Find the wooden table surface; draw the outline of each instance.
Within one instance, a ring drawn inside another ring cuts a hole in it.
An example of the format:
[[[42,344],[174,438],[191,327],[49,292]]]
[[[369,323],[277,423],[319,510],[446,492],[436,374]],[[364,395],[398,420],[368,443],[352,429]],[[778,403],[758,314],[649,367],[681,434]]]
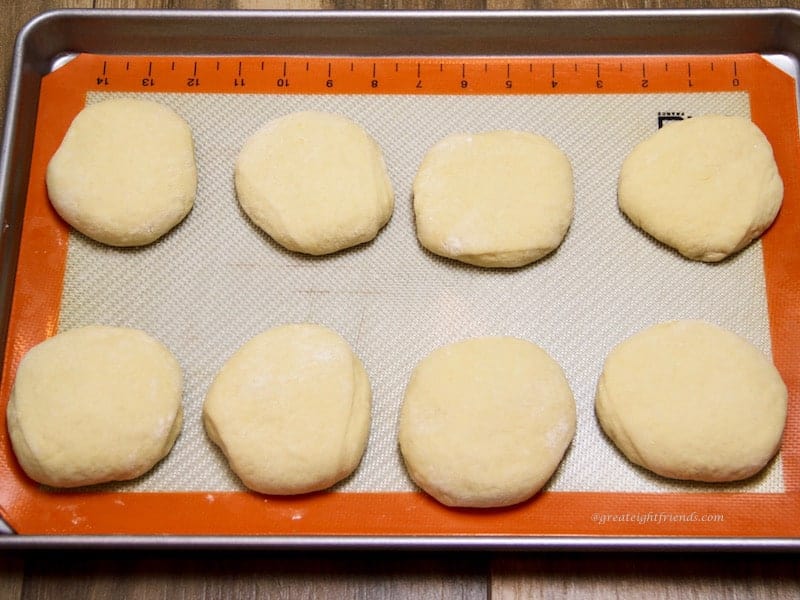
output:
[[[22,552],[0,551],[0,599],[143,598],[323,598],[327,597],[384,599],[451,598],[479,599],[542,598],[800,598],[800,555],[691,554],[537,553],[349,553],[203,552],[119,552],[73,551]],[[21,26],[37,13],[56,8],[290,8],[361,9],[368,8],[515,9],[742,7],[800,6],[800,0],[788,2],[754,1],[586,0],[352,0],[218,0],[211,2],[185,0],[0,0],[0,98],[5,99],[14,36]],[[0,124],[4,115],[4,106],[0,105]]]

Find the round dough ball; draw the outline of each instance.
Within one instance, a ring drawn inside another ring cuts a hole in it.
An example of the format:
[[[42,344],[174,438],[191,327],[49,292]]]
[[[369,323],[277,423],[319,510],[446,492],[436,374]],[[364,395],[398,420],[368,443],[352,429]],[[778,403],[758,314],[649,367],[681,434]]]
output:
[[[149,244],[162,236],[183,220],[193,206],[197,183],[194,149],[190,127],[182,118],[169,108],[151,101],[127,99],[113,99],[88,106],[81,111],[73,121],[47,168],[46,181],[51,203],[62,218],[81,233],[97,241],[114,246],[139,246]]]
[[[571,165],[566,155],[550,141],[536,134],[513,131],[495,131],[473,135],[453,135],[437,143],[426,155],[415,178],[413,189],[417,234],[421,245],[435,254],[482,267],[519,267],[538,260],[556,249],[565,237],[573,216],[573,182]]]
[[[436,349],[416,366],[407,387],[400,417],[399,446],[410,476],[422,489],[445,505],[463,507],[502,507],[522,502],[537,493],[554,473],[575,433],[576,409],[571,390],[560,366],[536,345],[520,339],[500,337],[472,339]]]
[[[669,124],[638,145],[624,161],[619,178],[618,205],[632,222],[655,238],[691,259],[709,262],[719,261],[747,246],[771,225],[782,204],[783,186],[769,141],[752,121],[739,117],[708,115]]]
[[[663,323],[644,330],[618,345],[607,357],[596,393],[596,411],[601,427],[629,460],[664,477],[710,482],[742,481],[760,471],[778,451],[786,419],[787,390],[777,370],[765,356],[739,336],[706,322],[689,320]]]
[[[43,484],[58,487],[75,487],[136,478],[149,470],[170,452],[182,426],[182,373],[178,362],[166,347],[142,331],[122,327],[88,326],[66,331],[44,341],[28,351],[20,362],[7,408],[7,423],[13,449],[24,471],[33,479]]]
[[[328,254],[372,240],[391,217],[394,204],[393,193],[379,146],[359,125],[339,115],[317,112],[299,112],[271,121],[247,141],[237,159],[235,170],[235,185],[241,207],[254,223],[287,249],[313,255]]]
[[[367,443],[370,421],[371,389],[364,367],[344,339],[330,329],[312,324],[296,324],[277,327],[257,335],[242,346],[225,364],[214,379],[205,400],[203,418],[208,435],[222,450],[234,471],[248,488],[266,494],[284,495],[305,493],[325,489],[351,474],[359,464]]]

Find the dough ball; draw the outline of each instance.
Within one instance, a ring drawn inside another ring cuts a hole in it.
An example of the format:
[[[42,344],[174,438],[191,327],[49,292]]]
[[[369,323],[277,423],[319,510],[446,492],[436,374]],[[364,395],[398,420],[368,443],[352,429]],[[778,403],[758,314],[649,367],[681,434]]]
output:
[[[208,435],[223,451],[233,470],[247,487],[261,493],[278,495],[299,494],[325,489],[351,474],[359,464],[367,442],[370,422],[371,392],[367,375],[361,362],[338,334],[324,327],[311,324],[293,324],[270,329],[249,340],[226,362],[212,383],[205,400],[203,418]]]
[[[708,115],[669,124],[638,145],[624,161],[619,178],[618,195],[619,207],[635,225],[690,259],[711,262],[719,261],[747,246],[770,226],[779,211],[783,197],[783,186],[770,144],[762,132],[749,120],[739,117]]]
[[[171,109],[151,101],[127,99],[113,99],[88,106],[81,111],[71,124],[61,144],[48,165],[46,179],[48,193],[53,207],[66,222],[85,235],[97,241],[114,246],[139,246],[149,244],[162,236],[183,220],[193,206],[197,182],[193,141],[189,125]]]
[[[711,324],[692,320],[668,322],[651,327],[620,343],[607,357],[596,393],[596,411],[600,424],[608,436],[631,461],[665,477],[710,482],[724,482],[745,479],[760,471],[778,451],[786,418],[787,390],[777,370],[765,356],[739,336]]]
[[[359,125],[339,115],[316,112],[299,112],[271,121],[247,141],[237,159],[235,171],[235,185],[241,207],[254,223],[287,249],[313,255],[328,254],[372,240],[391,217],[394,203],[392,190],[379,146]]]
[[[571,223],[573,212],[573,182],[571,165],[566,155],[550,141],[539,135],[514,131],[496,131],[472,135],[455,135],[445,138],[428,151],[415,178],[413,189],[417,234],[422,246],[435,254],[482,267],[519,267],[535,261],[550,253],[560,245]]]
[[[20,362],[7,408],[7,423],[13,449],[24,471],[33,479],[43,484],[58,487],[75,487],[136,478],[149,470],[169,452],[180,431],[182,422],[182,373],[178,362],[166,347],[142,331],[127,328],[100,326],[88,326],[63,332],[33,347]]]
[[[554,473],[574,435],[576,424],[576,407],[571,390],[560,366],[536,345],[519,339],[499,337],[473,339],[439,348],[420,362],[414,370],[406,390],[400,418],[399,445],[410,476],[420,487],[443,504],[461,507],[502,507],[522,502],[537,493]]]

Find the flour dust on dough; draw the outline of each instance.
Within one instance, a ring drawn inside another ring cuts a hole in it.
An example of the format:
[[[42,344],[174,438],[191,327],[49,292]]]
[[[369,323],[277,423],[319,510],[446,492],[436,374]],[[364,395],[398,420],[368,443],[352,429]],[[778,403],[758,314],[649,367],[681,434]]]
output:
[[[706,115],[668,124],[635,147],[623,163],[618,181],[618,201],[620,209],[635,225],[688,258],[708,262],[717,262],[742,249],[760,236],[773,222],[782,204],[783,185],[769,141],[755,124],[742,117]]]
[[[35,481],[54,487],[75,487],[136,478],[145,473],[169,453],[181,429],[183,376],[177,360],[165,346],[144,332],[128,328],[93,325],[66,331],[44,341],[30,349],[20,362],[7,408],[7,423],[13,449],[24,471]]]
[[[74,228],[90,238],[108,245],[124,247],[150,244],[168,232],[186,217],[194,203],[197,184],[197,173],[191,129],[184,119],[168,107],[151,101],[128,99],[112,99],[85,107],[72,122],[60,146],[48,164],[46,176],[47,189],[51,203],[60,216]]]
[[[531,263],[551,253],[562,243],[572,221],[574,188],[571,164],[567,156],[551,141],[537,134],[515,131],[492,131],[484,133],[452,135],[440,141],[428,151],[414,180],[413,191],[417,235],[422,246],[435,254],[477,266],[514,268]]]
[[[209,438],[221,448],[232,469],[249,489],[265,494],[285,495],[298,494],[326,489],[351,474],[359,464],[367,443],[371,414],[371,389],[365,369],[346,341],[335,332],[320,325],[304,323],[280,326],[266,331],[252,338],[231,356],[217,374],[207,393],[203,410],[203,420]]]
[[[235,186],[240,205],[251,220],[278,243],[289,250],[314,255],[330,254],[372,240],[391,217],[394,205],[394,196],[380,148],[373,138],[359,125],[339,114],[305,111],[290,114],[271,121],[247,140],[237,159],[235,169]]]
[[[746,479],[761,471],[779,449],[787,411],[787,390],[777,369],[760,351],[738,335],[704,321],[688,320],[662,323],[643,330],[619,344],[607,357],[596,391],[596,413],[603,430],[629,460],[667,478],[710,482],[726,482]]]
[[[574,435],[576,426],[576,406],[567,380],[560,366],[543,350],[531,342],[509,337],[474,338],[439,348],[418,363],[407,386],[400,416],[399,446],[410,476],[424,491],[447,506],[489,508],[517,504],[535,495],[553,475]]]

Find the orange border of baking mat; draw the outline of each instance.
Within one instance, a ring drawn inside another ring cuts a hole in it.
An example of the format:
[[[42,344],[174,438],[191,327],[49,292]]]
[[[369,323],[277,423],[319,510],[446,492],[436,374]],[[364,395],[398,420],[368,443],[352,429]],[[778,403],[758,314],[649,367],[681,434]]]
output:
[[[6,434],[0,443],[0,514],[20,534],[375,535],[538,535],[799,537],[800,525],[800,361],[796,360],[800,341],[795,327],[800,321],[800,211],[797,167],[800,163],[795,80],[758,56],[524,58],[504,59],[229,57],[130,57],[82,55],[43,79],[5,359],[0,384],[0,401],[5,407],[19,359],[29,348],[57,331],[69,230],[49,206],[44,181],[46,166],[75,115],[83,108],[86,90],[270,93],[379,93],[466,94],[623,93],[739,90],[749,92],[752,117],[772,143],[785,186],[785,202],[776,222],[762,239],[774,361],[789,388],[789,415],[781,452],[786,493],[647,493],[542,492],[526,503],[502,510],[452,510],[417,492],[367,493],[328,492],[296,497],[270,497],[248,492],[48,492],[27,478],[16,463]],[[0,411],[0,431],[6,432],[5,410]]]

